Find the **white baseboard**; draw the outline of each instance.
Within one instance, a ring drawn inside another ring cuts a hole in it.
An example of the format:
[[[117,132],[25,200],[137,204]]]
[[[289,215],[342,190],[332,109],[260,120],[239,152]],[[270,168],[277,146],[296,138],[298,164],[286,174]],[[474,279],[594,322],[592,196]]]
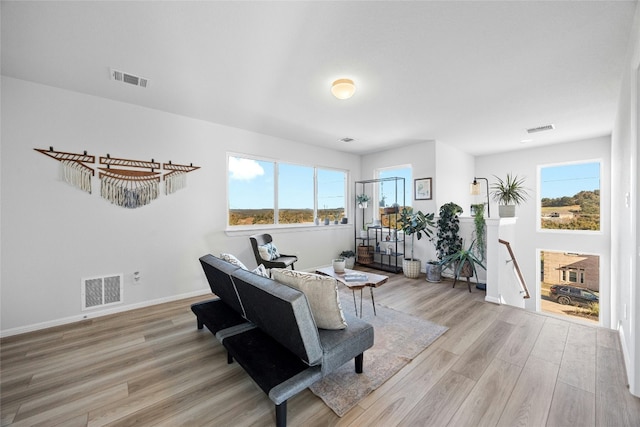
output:
[[[629,385],[629,390],[631,394],[639,398],[637,389],[636,391],[632,385],[633,375],[633,369],[631,356],[629,352],[628,340],[627,339],[624,328],[623,329],[619,324],[618,331],[623,357],[625,367],[625,371],[627,376],[627,382]]]
[[[485,301],[488,302],[496,304],[501,305],[501,301],[500,298],[496,297],[489,296],[485,296]]]
[[[88,319],[96,318],[137,309],[188,298],[207,294],[211,292],[210,288],[203,288],[203,289],[183,294],[171,296],[124,306],[112,307],[104,310],[81,314],[64,318],[0,331],[0,338],[31,332],[53,327],[81,321]]]

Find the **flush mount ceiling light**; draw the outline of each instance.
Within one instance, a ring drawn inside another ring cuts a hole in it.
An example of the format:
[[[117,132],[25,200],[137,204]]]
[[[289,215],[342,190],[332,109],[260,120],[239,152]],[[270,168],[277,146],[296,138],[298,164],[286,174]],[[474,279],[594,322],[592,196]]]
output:
[[[333,95],[337,98],[342,100],[350,98],[354,94],[356,89],[353,81],[349,79],[337,79],[332,84],[331,91]]]

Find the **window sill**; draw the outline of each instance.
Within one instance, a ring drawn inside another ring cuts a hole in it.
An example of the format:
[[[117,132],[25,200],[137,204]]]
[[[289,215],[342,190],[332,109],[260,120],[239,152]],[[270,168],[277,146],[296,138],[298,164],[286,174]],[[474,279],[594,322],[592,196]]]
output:
[[[353,224],[347,223],[349,224],[328,224],[330,225],[300,224],[272,225],[237,226],[225,228],[225,234],[228,236],[249,236],[255,234],[266,232],[289,233],[314,231],[343,230],[353,230]]]

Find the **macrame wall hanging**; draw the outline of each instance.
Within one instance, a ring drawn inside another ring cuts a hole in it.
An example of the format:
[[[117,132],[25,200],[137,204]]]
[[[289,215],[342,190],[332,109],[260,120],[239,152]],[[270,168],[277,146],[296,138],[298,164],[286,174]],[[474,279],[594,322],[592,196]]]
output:
[[[170,171],[163,176],[158,162],[117,158],[112,158],[108,153],[106,157],[100,157],[99,163],[107,167],[98,167],[101,184],[100,193],[101,197],[115,205],[126,208],[137,208],[148,204],[159,197],[161,178],[165,183],[165,195],[169,195],[186,186],[186,173],[199,169],[199,166],[174,164],[170,161],[163,164],[163,169]],[[85,152],[81,154],[54,151],[51,146],[49,150],[43,149],[34,149],[61,162],[63,180],[86,192],[91,193],[91,178],[95,175],[95,171],[84,163],[95,163],[95,156],[90,156]]]
[[[85,163],[95,163],[95,156],[87,155],[86,151],[82,154],[71,153],[55,151],[50,146],[49,150],[43,149],[34,149],[41,153],[60,161],[62,179],[66,182],[88,193],[92,193],[91,178],[95,175],[95,171],[90,167],[85,165]]]
[[[160,173],[154,170],[160,168],[160,164],[153,161],[150,162],[126,159],[112,158],[107,153],[107,157],[100,157],[100,164],[106,165],[106,168],[99,167],[100,172],[99,177],[101,181],[101,196],[115,205],[127,208],[135,208],[147,205],[157,198],[159,194]],[[131,169],[111,168],[112,165],[122,167],[135,168]]]
[[[165,194],[171,194],[178,190],[183,189],[186,185],[186,174],[199,168],[191,163],[189,166],[185,165],[172,164],[171,160],[169,163],[163,163],[163,169],[172,171],[166,174],[165,174],[163,178],[165,181]]]

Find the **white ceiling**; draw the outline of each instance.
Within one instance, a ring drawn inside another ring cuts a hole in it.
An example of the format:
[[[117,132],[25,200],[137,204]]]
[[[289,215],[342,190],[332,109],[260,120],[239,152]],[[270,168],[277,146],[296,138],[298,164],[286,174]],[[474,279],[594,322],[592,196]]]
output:
[[[359,154],[427,140],[437,140],[478,155],[611,134],[633,15],[639,2],[635,1],[481,1],[271,2],[1,2],[2,71],[4,75],[299,141]],[[356,81],[357,93],[349,100],[337,100],[329,93],[330,82],[343,77]],[[145,89],[110,80],[110,67],[148,78],[151,84]],[[525,129],[553,123],[556,130],[527,136]],[[338,142],[343,137],[356,138],[352,143]]]

